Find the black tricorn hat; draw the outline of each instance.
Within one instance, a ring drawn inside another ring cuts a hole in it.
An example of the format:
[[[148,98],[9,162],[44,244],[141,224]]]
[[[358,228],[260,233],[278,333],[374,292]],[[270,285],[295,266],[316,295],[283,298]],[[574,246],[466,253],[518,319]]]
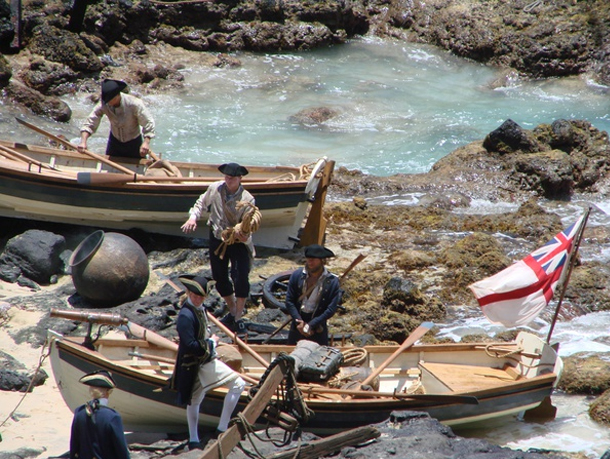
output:
[[[318,244],[308,245],[304,250],[305,257],[310,258],[327,258],[336,256],[332,251]]]
[[[111,373],[105,370],[99,370],[88,374],[80,378],[79,381],[84,384],[90,386],[112,389],[116,387],[116,384],[112,377]]]
[[[106,79],[102,82],[101,89],[101,98],[104,103],[107,103],[126,88],[127,84],[125,82],[118,80]]]
[[[217,168],[222,173],[229,176],[246,176],[249,172],[245,167],[240,165],[237,163],[232,162],[230,163],[223,164]]]
[[[203,276],[187,276],[179,277],[179,281],[184,285],[184,287],[188,290],[198,295],[203,296],[207,296],[207,289],[208,279]]]

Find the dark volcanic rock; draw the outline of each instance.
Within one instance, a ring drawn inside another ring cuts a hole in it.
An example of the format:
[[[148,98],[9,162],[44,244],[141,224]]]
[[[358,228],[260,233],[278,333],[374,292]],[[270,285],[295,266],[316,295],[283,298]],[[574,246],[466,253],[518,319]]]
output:
[[[57,235],[46,231],[34,230],[29,230],[24,233],[11,239],[8,241],[0,258],[0,263],[3,265],[18,267],[25,276],[41,284],[48,284],[52,276],[62,270],[62,262],[60,256],[66,246],[66,242],[63,236]]]
[[[70,108],[67,104],[57,97],[53,96],[46,96],[35,90],[28,87],[12,78],[5,90],[6,95],[14,101],[27,108],[37,115],[46,116],[58,121],[63,122],[70,120],[72,113]]]
[[[6,86],[12,76],[12,70],[6,58],[0,53],[0,89]]]
[[[512,120],[508,119],[498,128],[487,135],[483,142],[483,147],[490,152],[504,154],[513,153],[517,151],[533,153],[541,150],[532,134],[522,128]]]
[[[32,52],[43,56],[47,59],[55,62],[64,64],[76,71],[89,72],[96,72],[102,70],[102,63],[86,45],[80,37],[72,32],[58,28],[48,24],[42,24],[33,30],[32,36],[29,47]]]
[[[31,392],[34,388],[34,387],[42,385],[48,377],[48,375],[44,370],[40,370],[36,375],[30,375],[10,370],[0,369],[0,390],[8,391]]]
[[[34,59],[30,64],[29,68],[23,71],[20,76],[26,85],[43,94],[50,95],[61,95],[75,91],[75,87],[74,82],[77,77],[77,73],[65,65],[42,60],[43,59]]]

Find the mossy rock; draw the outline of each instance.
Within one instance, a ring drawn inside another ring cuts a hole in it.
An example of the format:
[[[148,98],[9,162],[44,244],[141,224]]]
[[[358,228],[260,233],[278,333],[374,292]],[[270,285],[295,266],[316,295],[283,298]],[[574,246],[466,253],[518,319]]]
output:
[[[563,358],[564,367],[561,379],[557,387],[569,394],[577,394],[598,395],[610,389],[610,354],[601,354],[580,353],[567,357]]]

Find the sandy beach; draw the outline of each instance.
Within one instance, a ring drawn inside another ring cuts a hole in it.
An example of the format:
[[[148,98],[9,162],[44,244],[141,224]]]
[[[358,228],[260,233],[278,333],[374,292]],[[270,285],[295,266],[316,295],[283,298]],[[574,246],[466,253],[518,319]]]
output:
[[[54,381],[49,359],[43,359],[42,368],[49,376],[45,383],[26,395],[22,392],[1,391],[0,416],[2,441],[0,445],[0,451],[15,451],[25,448],[41,452],[50,457],[59,456],[69,450],[69,442],[72,413],[64,402]],[[9,334],[23,327],[35,325],[44,314],[40,312],[31,312],[12,307],[8,311],[9,321],[0,327],[0,350],[12,356],[26,366],[28,374],[34,372],[38,367],[42,354],[41,349],[36,349],[27,344],[18,345]],[[7,286],[3,283],[4,288],[1,292],[6,293]],[[2,299],[10,304],[10,300]]]

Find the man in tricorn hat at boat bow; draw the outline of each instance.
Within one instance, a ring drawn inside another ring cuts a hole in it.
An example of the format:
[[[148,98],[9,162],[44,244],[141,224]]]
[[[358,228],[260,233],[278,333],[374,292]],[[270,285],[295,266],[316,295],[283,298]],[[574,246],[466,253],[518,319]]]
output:
[[[249,278],[252,259],[255,253],[251,233],[245,234],[239,229],[250,208],[247,204],[254,208],[255,198],[241,185],[242,177],[248,174],[248,170],[237,163],[226,163],[217,168],[224,176],[224,180],[213,182],[189,210],[190,218],[180,227],[184,233],[193,233],[197,227],[197,221],[204,211],[209,211],[208,224],[210,228],[209,239],[209,252],[211,269],[216,289],[226,302],[230,312],[220,321],[230,329],[244,334],[246,330],[242,317],[250,289]],[[234,244],[223,245],[223,231],[234,229]],[[229,274],[229,261],[232,267]]]
[[[116,384],[111,374],[103,369],[81,377],[79,381],[89,387],[89,392],[92,399],[75,410],[71,429],[70,446],[70,459],[87,459],[91,458],[106,459],[129,459],[130,455],[124,434],[124,430],[120,414],[113,409],[108,407],[108,399]]]
[[[186,413],[189,432],[188,450],[202,449],[198,433],[199,409],[208,391],[221,386],[227,387],[228,391],[224,398],[222,410],[215,436],[227,430],[233,412],[245,387],[245,381],[227,365],[216,357],[216,348],[219,340],[218,336],[210,333],[207,315],[204,305],[207,289],[208,279],[202,276],[192,277],[185,277],[179,279],[187,291],[187,298],[183,303],[177,319],[177,329],[179,337],[179,347],[171,387],[178,390],[178,403],[186,406]]]
[[[328,271],[325,265],[327,259],[335,256],[332,251],[318,244],[314,244],[304,248],[305,266],[297,269],[290,276],[285,304],[287,312],[293,319],[288,339],[288,344],[295,344],[299,341],[305,339],[316,342],[321,345],[329,345],[327,321],[337,312],[341,296],[339,278]]]
[[[146,157],[150,152],[150,141],[155,135],[155,124],[151,115],[142,101],[134,96],[123,93],[127,86],[125,82],[117,80],[105,79],[101,86],[101,100],[96,105],[81,128],[81,139],[77,149],[82,152],[86,150],[88,138],[96,132],[104,115],[108,117],[110,124],[110,132],[105,155],[137,158]]]

